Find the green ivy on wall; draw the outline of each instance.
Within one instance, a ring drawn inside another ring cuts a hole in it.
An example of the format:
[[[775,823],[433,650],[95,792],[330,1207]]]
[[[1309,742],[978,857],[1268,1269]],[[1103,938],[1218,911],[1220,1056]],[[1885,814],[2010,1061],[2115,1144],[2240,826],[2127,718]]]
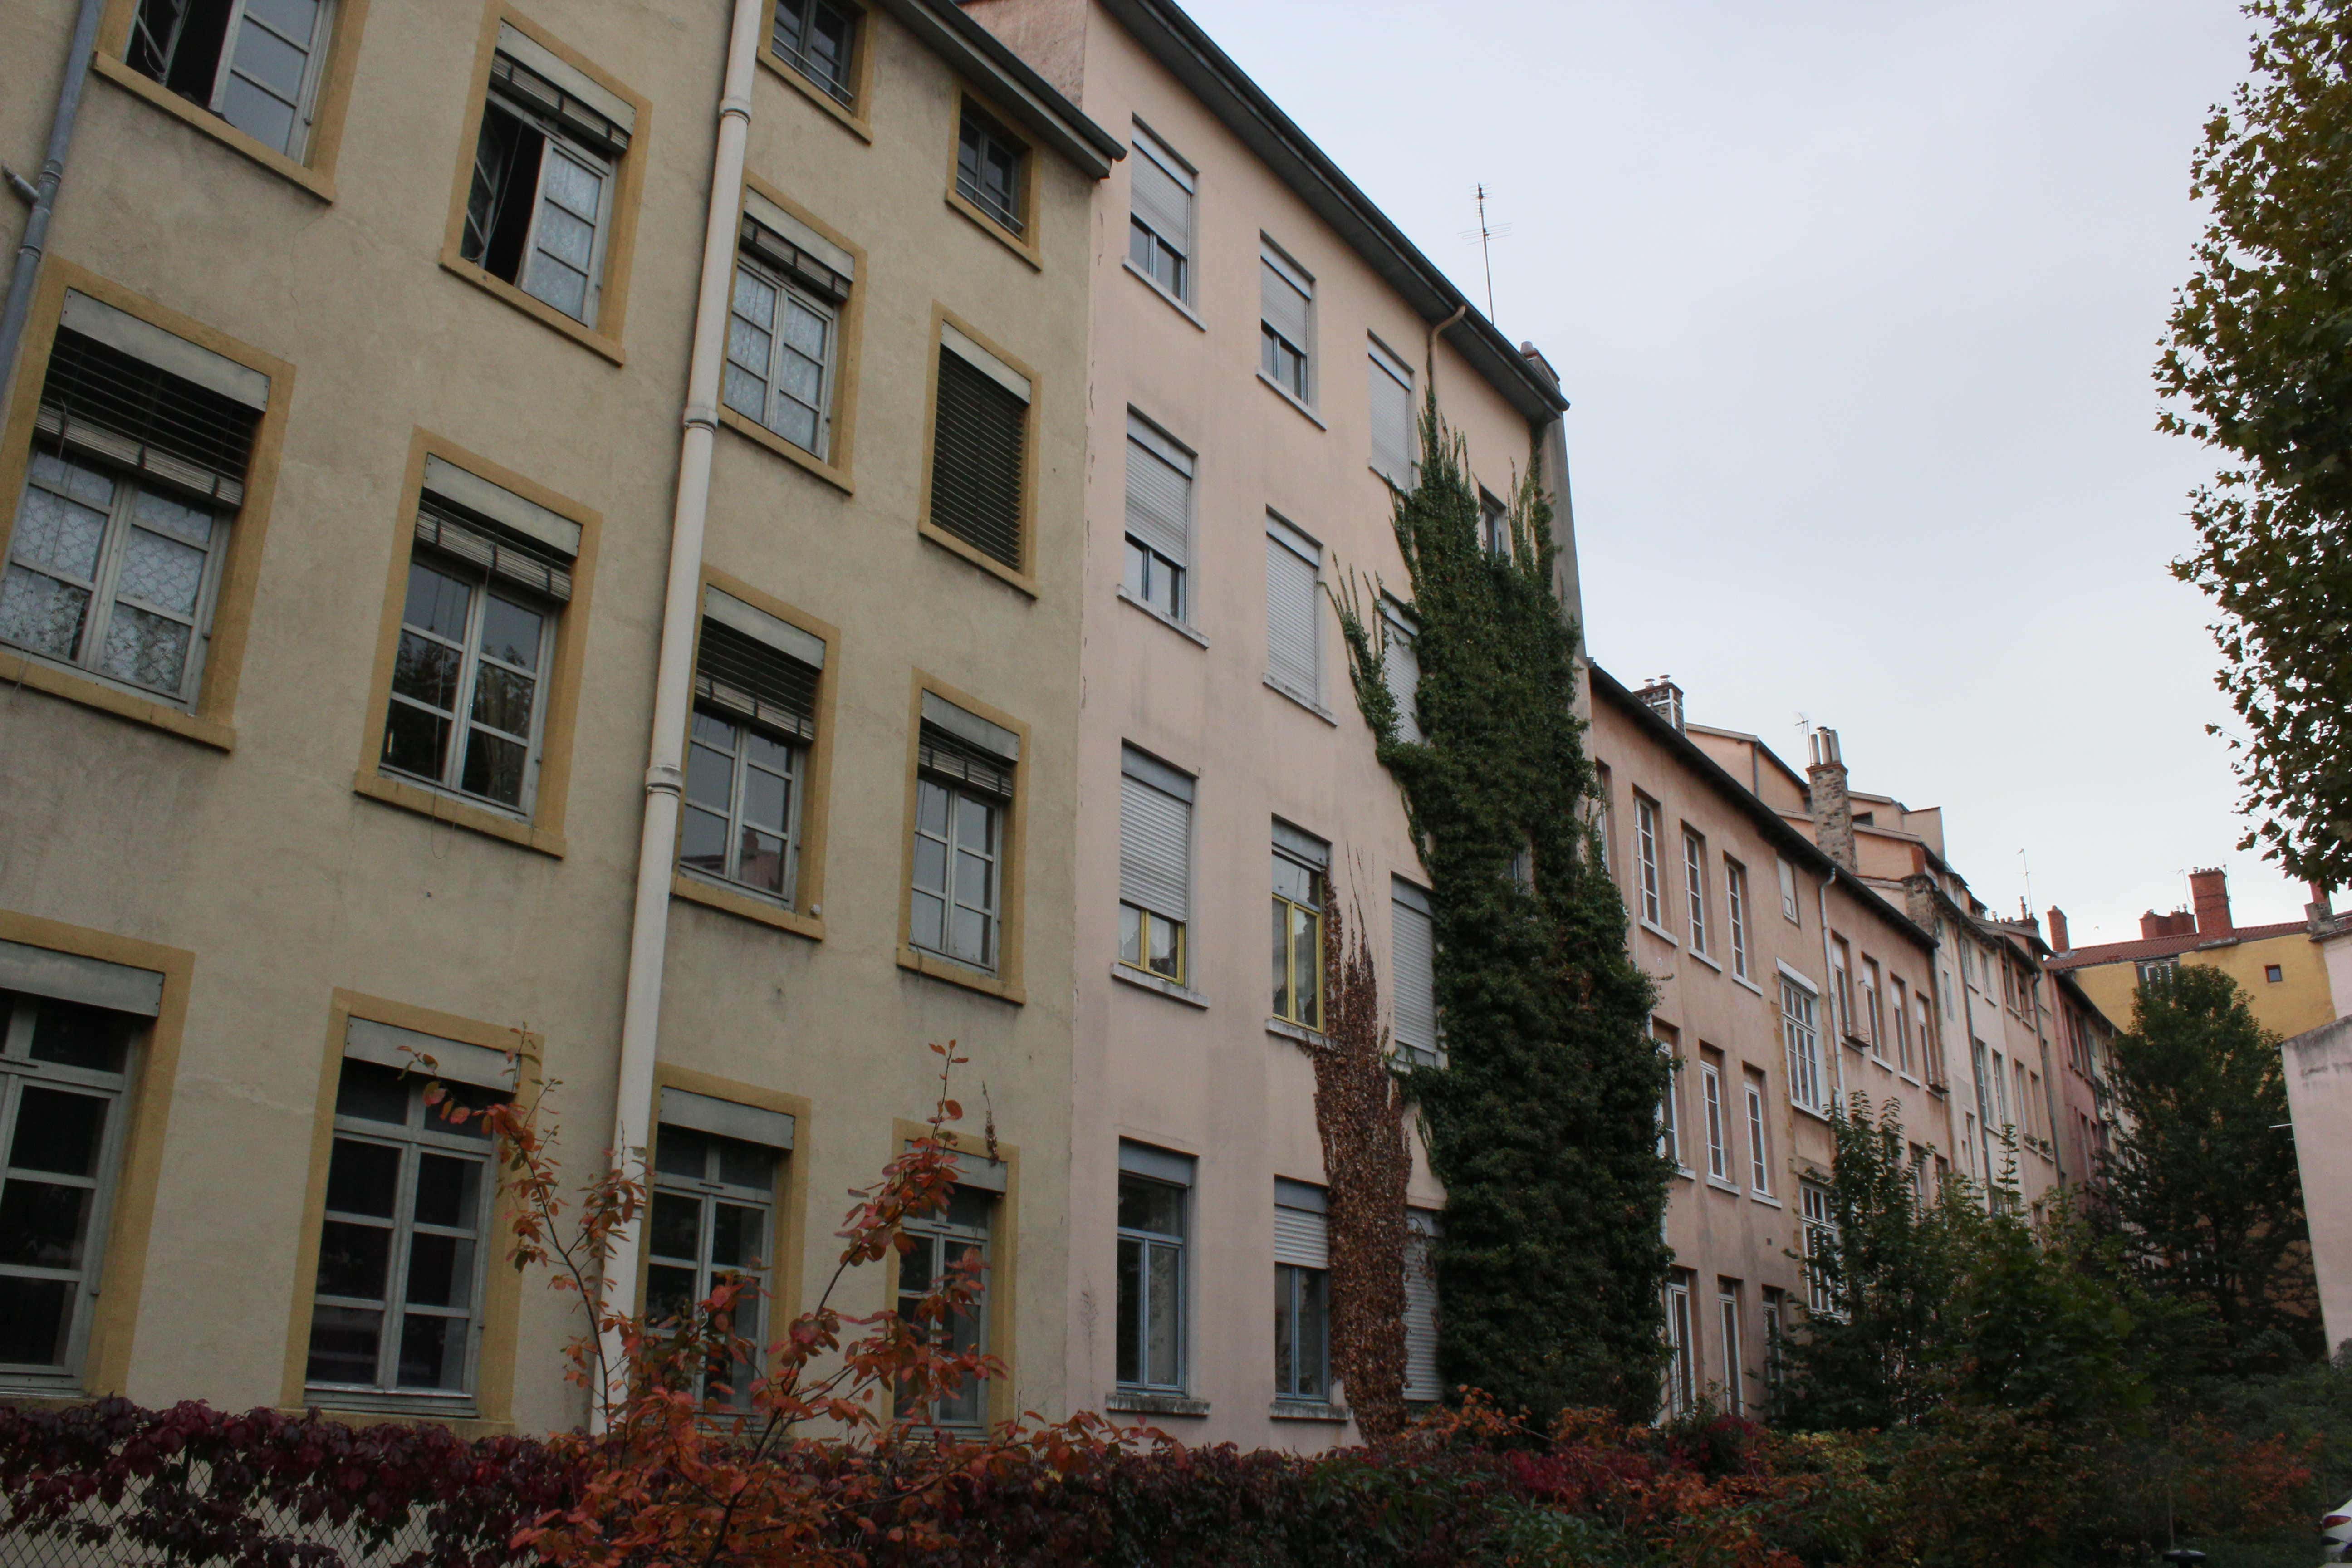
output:
[[[1585,805],[1594,779],[1574,711],[1576,633],[1551,586],[1557,550],[1535,465],[1513,493],[1510,555],[1488,553],[1465,444],[1443,424],[1433,398],[1423,411],[1419,480],[1395,505],[1393,527],[1409,574],[1420,740],[1408,738],[1385,675],[1387,619],[1364,600],[1381,585],[1351,582],[1336,595],[1359,707],[1376,735],[1378,758],[1396,781],[1432,886],[1438,999],[1448,1065],[1413,1069],[1407,1087],[1420,1107],[1431,1165],[1449,1194],[1434,1261],[1440,1300],[1440,1364],[1447,1387],[1473,1386],[1546,1417],[1566,1405],[1605,1406],[1638,1421],[1655,1414],[1663,1357],[1662,1286],[1672,1257],[1661,1236],[1669,1166],[1657,1152],[1655,1119],[1668,1069],[1647,1037],[1653,987],[1627,953],[1625,907],[1602,865]]]

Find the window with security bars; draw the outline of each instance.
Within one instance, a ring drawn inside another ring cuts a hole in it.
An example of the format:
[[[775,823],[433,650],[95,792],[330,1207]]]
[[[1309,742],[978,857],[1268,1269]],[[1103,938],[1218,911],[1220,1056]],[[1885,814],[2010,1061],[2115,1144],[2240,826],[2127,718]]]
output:
[[[381,763],[383,771],[526,816],[532,803],[557,620],[572,592],[572,562],[551,547],[454,501],[428,492],[421,496],[393,674]]]
[[[1272,1016],[1315,1031],[1322,1026],[1323,922],[1328,889],[1328,846],[1280,823],[1272,853]]]
[[[1008,819],[1013,799],[1016,760],[927,718],[920,731],[908,940],[912,947],[992,974],[1002,961],[1002,899]]]
[[[1117,1200],[1117,1380],[1120,1387],[1181,1393],[1184,1386],[1184,1321],[1187,1187],[1125,1172],[1118,1178]]]
[[[1013,237],[1024,236],[1028,148],[996,119],[967,99],[961,109],[956,191]]]
[[[586,326],[595,326],[620,162],[629,149],[635,127],[635,109],[504,24],[481,118],[459,247],[460,257]]]
[[[0,992],[0,1387],[79,1389],[97,1300],[127,1110],[131,1042],[137,1017],[69,1001]]]
[[[690,1128],[664,1125],[656,1132],[646,1229],[646,1319],[656,1331],[687,1329],[706,1337],[710,1352],[694,1371],[695,1393],[714,1403],[747,1408],[765,1338],[766,1301],[774,1254],[774,1198],[781,1152],[772,1148]],[[737,1288],[730,1302],[714,1311],[707,1308],[715,1292],[730,1286]]]
[[[953,1187],[945,1213],[908,1218],[903,1231],[912,1247],[898,1254],[896,1307],[902,1318],[911,1322],[919,1300],[953,1270],[976,1271],[981,1291],[971,1310],[952,1313],[945,1322],[926,1326],[923,1331],[937,1338],[944,1352],[988,1353],[992,1349],[988,1273],[997,1196],[984,1190],[960,1185]],[[934,1399],[926,1409],[903,1385],[897,1393],[896,1409],[901,1418],[924,1421],[950,1430],[976,1432],[985,1424],[987,1382],[968,1377],[955,1394]]]
[[[1269,245],[1261,249],[1261,373],[1300,403],[1314,404],[1313,317],[1313,280]]]
[[[1319,544],[1271,513],[1266,524],[1267,679],[1282,690],[1314,705],[1320,705],[1319,613],[1321,552]]]
[[[141,0],[133,13],[126,60],[131,68],[289,158],[304,159],[332,29],[331,0]]]
[[[1186,932],[1189,912],[1190,849],[1194,780],[1132,748],[1122,748],[1120,813],[1120,896],[1119,963],[1182,984],[1188,974]]]
[[[950,327],[940,344],[929,510],[931,525],[1014,572],[1024,569],[1024,480],[1031,394],[1029,381]]]
[[[754,891],[793,907],[796,900],[808,748],[815,742],[819,668],[718,620],[705,617],[698,648],[678,859],[685,870]]]
[[[69,292],[39,396],[32,444],[0,584],[0,642],[175,706],[192,707],[200,687],[210,624],[267,390],[267,379],[221,360],[214,385],[200,384],[92,334],[136,342],[141,332],[195,374],[207,374],[216,357],[82,296]]]
[[[499,1096],[464,1085],[444,1084],[445,1099],[428,1105],[424,1076],[346,1057],[341,1068],[307,1357],[307,1383],[314,1392],[436,1398],[467,1396],[474,1389],[490,1206],[496,1185],[494,1148],[478,1116],[453,1121],[451,1110],[478,1110]]]
[[[1827,1113],[1827,1086],[1822,1063],[1817,995],[1784,975],[1780,986],[1782,1030],[1790,1079],[1790,1103],[1820,1113]]]
[[[1128,595],[1171,619],[1186,622],[1190,614],[1188,582],[1195,458],[1192,454],[1130,411],[1127,450],[1126,539],[1123,586]]]
[[[1131,200],[1129,261],[1173,299],[1188,303],[1192,300],[1195,187],[1195,173],[1160,142],[1139,127],[1132,141],[1136,156],[1129,160]]]
[[[1425,890],[1402,879],[1391,878],[1393,1038],[1398,1053],[1414,1065],[1438,1066],[1441,1062],[1441,1034],[1435,991],[1434,959],[1436,942],[1429,895]]]
[[[832,4],[829,0],[776,0],[771,40],[776,56],[837,102],[848,107],[854,103],[853,69],[863,13],[852,5]]]
[[[822,253],[802,226],[777,211],[770,223],[748,212],[740,221],[738,261],[731,300],[722,395],[727,405],[823,460],[830,456],[841,312],[851,286],[846,257],[828,245]]]

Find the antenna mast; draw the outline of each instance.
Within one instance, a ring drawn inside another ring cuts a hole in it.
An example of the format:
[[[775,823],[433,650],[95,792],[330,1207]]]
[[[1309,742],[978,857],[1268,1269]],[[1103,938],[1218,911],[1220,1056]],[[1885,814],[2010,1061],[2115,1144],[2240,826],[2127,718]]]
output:
[[[1478,234],[1482,250],[1488,304],[1488,320],[1493,320],[1495,313],[1494,295],[1491,265],[1491,241],[1496,236],[1488,224],[1485,205],[1486,194],[1482,182],[1475,186],[1478,218]]]

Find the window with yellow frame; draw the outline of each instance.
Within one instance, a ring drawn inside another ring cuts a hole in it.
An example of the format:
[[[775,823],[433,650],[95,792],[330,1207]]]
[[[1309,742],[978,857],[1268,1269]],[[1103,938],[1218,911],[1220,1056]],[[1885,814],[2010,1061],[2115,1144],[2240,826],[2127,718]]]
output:
[[[1322,1028],[1323,922],[1328,896],[1328,844],[1276,820],[1272,855],[1272,1016],[1314,1031]]]

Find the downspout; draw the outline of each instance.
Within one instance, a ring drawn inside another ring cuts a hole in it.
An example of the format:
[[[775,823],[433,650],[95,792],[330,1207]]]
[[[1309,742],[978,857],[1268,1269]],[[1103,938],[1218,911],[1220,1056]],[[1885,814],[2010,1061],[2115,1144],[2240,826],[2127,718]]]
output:
[[[1960,984],[1963,1020],[1969,1037],[1967,1045],[1970,1081],[1976,1111],[1980,1163],[1988,1208],[1993,1201],[1994,1190],[1990,1154],[1989,1107],[1981,1061],[1977,1047],[1977,1037],[1974,1029],[1972,994],[1967,981],[1966,968],[1972,948],[1965,933],[1970,928],[1956,921],[1956,930],[1963,934],[1955,949],[1960,960]]]
[[[1838,1110],[1842,1115],[1851,1110],[1847,1096],[1844,1065],[1844,1018],[1842,1012],[1842,997],[1837,987],[1837,970],[1833,960],[1826,900],[1827,891],[1838,879],[1839,868],[1833,860],[1827,878],[1816,889],[1824,959],[1824,983],[1828,998],[1824,1010],[1833,1021],[1830,1033],[1836,1068]]]
[[[683,744],[689,703],[722,356],[738,232],[737,215],[744,174],[754,76],[765,0],[734,0],[722,92],[684,411],[671,542],[661,630],[612,1137],[612,1157],[616,1173],[644,1163],[631,1153],[633,1140],[640,1150],[650,1131],[675,844],[680,806]],[[598,1300],[604,1313],[621,1315],[633,1311],[641,1248],[641,1221],[615,1226]],[[603,1431],[608,1404],[625,1390],[617,1334],[602,1336],[609,1385],[591,1405],[592,1430]]]
[[[37,184],[29,184],[11,169],[5,174],[9,188],[30,206],[0,322],[0,396],[5,396],[16,372],[20,344],[45,254],[47,237],[67,161],[79,105],[89,73],[103,0],[80,0],[44,162]]]
[[[1439,336],[1465,319],[1470,307],[1466,300],[1448,317],[1430,328],[1427,334],[1425,355],[1428,395],[1433,403],[1435,395],[1434,345]]]

